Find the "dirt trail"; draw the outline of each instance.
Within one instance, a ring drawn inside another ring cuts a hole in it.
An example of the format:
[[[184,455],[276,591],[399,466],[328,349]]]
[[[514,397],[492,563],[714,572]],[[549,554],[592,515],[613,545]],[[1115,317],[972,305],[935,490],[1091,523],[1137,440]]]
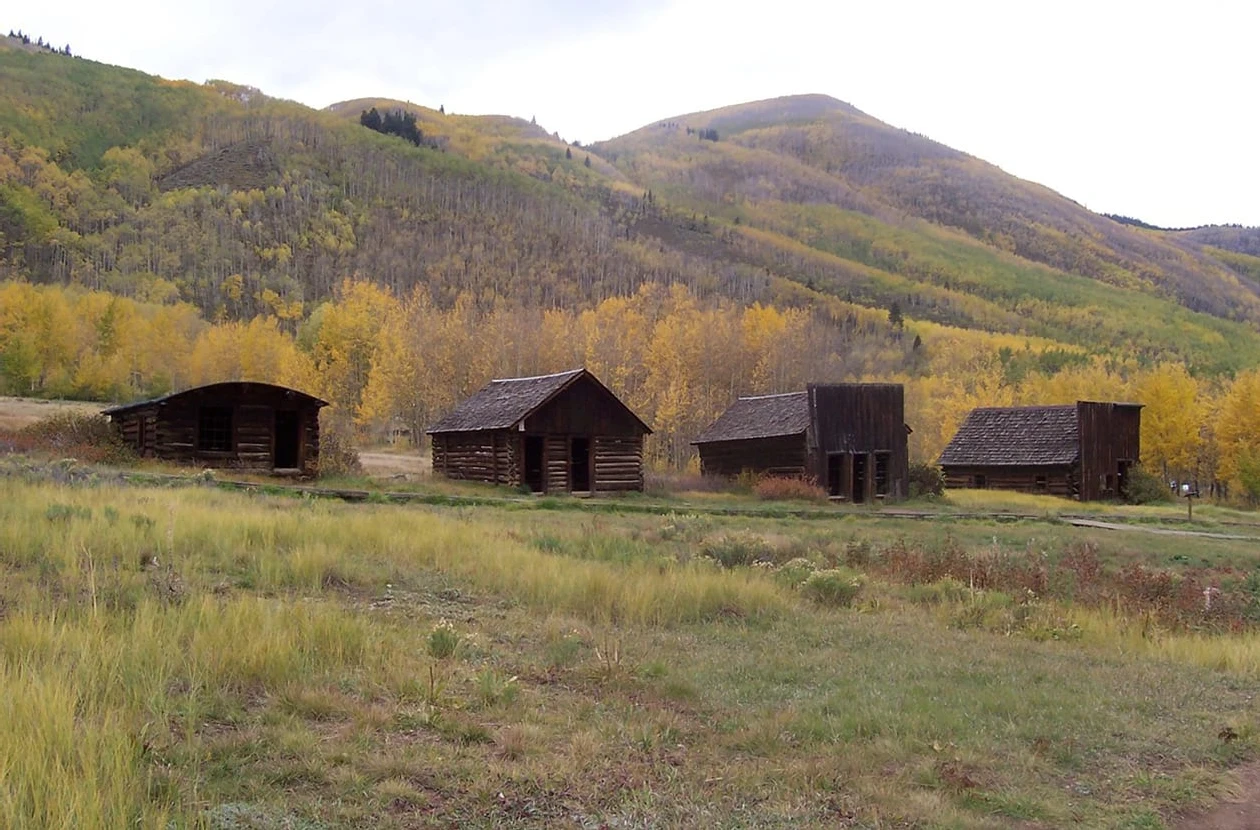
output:
[[[1236,769],[1239,781],[1237,797],[1222,802],[1214,807],[1181,816],[1171,825],[1177,830],[1260,830],[1260,762],[1252,762]]]

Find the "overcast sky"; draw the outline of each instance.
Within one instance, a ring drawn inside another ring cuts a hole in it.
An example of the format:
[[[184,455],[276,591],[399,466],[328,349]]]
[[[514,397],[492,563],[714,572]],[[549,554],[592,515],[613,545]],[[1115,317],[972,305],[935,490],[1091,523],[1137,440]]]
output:
[[[1259,4],[1251,0],[1178,2],[1113,0],[958,0],[707,2],[696,0],[461,2],[202,0],[67,0],[37,4],[31,0],[0,12],[0,25],[70,45],[76,54],[173,78],[232,80],[317,107],[357,97],[393,97],[461,113],[504,113],[529,118],[569,140],[597,141],[672,115],[787,94],[817,92],[837,97],[890,124],[912,130],[998,165],[1012,174],[1045,184],[1096,211],[1125,214],[1168,227],[1228,222],[1260,226]]]

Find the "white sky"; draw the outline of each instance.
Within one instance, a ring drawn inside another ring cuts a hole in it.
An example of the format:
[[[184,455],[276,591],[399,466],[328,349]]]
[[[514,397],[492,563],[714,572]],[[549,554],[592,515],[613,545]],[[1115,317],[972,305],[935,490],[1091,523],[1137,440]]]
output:
[[[786,94],[817,92],[837,97],[890,124],[920,133],[1048,186],[1096,211],[1125,214],[1168,227],[1228,222],[1260,226],[1260,45],[1260,4],[1250,0],[1147,0],[1042,0],[868,0],[864,2],[649,0],[603,4],[598,0],[416,0],[362,0],[358,2],[239,0],[62,0],[38,4],[31,0],[0,13],[0,25],[69,45],[76,54],[173,78],[232,80],[317,107],[357,97],[393,97],[461,113],[518,115],[582,143],[608,138],[670,116]]]

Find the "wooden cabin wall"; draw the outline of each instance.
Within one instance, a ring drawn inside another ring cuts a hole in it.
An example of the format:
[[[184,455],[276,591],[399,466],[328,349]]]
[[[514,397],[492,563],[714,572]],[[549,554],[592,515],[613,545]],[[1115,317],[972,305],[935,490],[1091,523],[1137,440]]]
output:
[[[569,492],[571,488],[569,473],[569,436],[561,435],[549,435],[544,438],[544,453],[543,462],[544,488],[547,493],[560,493]]]
[[[545,435],[608,436],[642,436],[645,429],[617,398],[590,378],[582,378],[571,385],[524,420],[524,432]]]
[[[594,467],[593,490],[601,492],[630,491],[642,491],[644,486],[643,469],[643,437],[624,437],[596,436],[592,450]]]
[[[1140,459],[1140,408],[1133,405],[1097,402],[1077,402],[1077,412],[1079,431],[1081,467],[1081,500],[1093,500],[1118,497],[1118,478],[1121,462],[1126,462],[1131,466]]]
[[[1069,498],[1077,498],[1078,482],[1074,468],[1060,466],[1050,467],[980,466],[948,466],[943,468],[947,488],[956,489],[974,487],[974,477],[982,474],[985,478],[985,489],[1007,490],[1034,493],[1043,493]],[[1047,480],[1044,488],[1038,488],[1037,477],[1043,477]]]
[[[807,471],[806,439],[803,433],[793,436],[780,436],[768,438],[710,442],[697,445],[702,473],[706,475],[736,476],[746,471],[764,475],[791,477],[804,476]]]
[[[878,452],[889,452],[887,494],[889,498],[905,498],[909,492],[909,460],[904,408],[904,390],[900,384],[860,384],[814,385],[807,386],[810,411],[808,472],[823,484],[827,479],[827,457],[832,454],[872,454]]]
[[[272,465],[273,435],[275,419],[275,410],[269,406],[253,404],[239,404],[235,409],[233,421],[235,452],[239,466],[250,469],[269,469]]]
[[[433,470],[451,479],[480,481],[514,486],[520,483],[520,473],[518,459],[519,437],[503,430],[458,433],[446,433],[434,435],[432,439],[432,456]]]

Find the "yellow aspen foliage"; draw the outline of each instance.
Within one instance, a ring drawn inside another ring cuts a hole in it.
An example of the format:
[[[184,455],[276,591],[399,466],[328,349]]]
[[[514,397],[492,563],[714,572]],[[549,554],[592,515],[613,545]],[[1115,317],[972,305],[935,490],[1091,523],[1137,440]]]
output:
[[[1141,443],[1143,463],[1150,470],[1161,474],[1166,480],[1194,478],[1199,464],[1203,441],[1201,426],[1205,419],[1198,384],[1182,364],[1163,364],[1139,376],[1135,381],[1133,399],[1144,405],[1141,417]]]
[[[1253,369],[1242,373],[1229,385],[1222,399],[1216,426],[1216,434],[1219,451],[1218,477],[1237,490],[1249,492],[1253,497],[1260,496],[1260,481],[1255,480],[1260,458],[1260,370]]]

